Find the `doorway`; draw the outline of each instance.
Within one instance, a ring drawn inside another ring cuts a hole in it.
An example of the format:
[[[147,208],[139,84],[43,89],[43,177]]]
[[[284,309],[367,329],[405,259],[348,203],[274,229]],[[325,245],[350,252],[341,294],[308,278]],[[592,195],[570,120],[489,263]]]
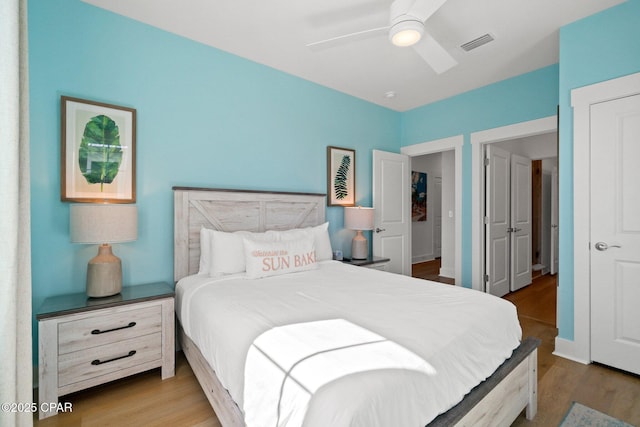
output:
[[[553,250],[552,245],[558,240],[551,237],[557,236],[557,217],[553,219],[552,210],[558,204],[551,201],[555,198],[557,203],[557,192],[553,191],[553,174],[557,169],[557,135],[555,131],[532,136],[493,143],[484,145],[487,159],[490,159],[485,170],[485,215],[488,221],[485,232],[485,291],[500,296],[529,285],[533,278],[550,273],[554,274],[558,267],[553,265],[552,258],[557,260],[557,250]]]
[[[411,238],[411,251],[412,273],[417,269],[425,274],[428,270],[431,278],[442,279],[449,283],[453,282],[455,277],[455,240],[453,211],[455,207],[454,186],[455,173],[454,154],[453,150],[410,157],[412,176],[412,219],[410,228]]]
[[[557,135],[557,115],[549,117],[474,133],[470,134],[472,150],[472,274],[472,288],[481,291],[485,291],[485,268],[484,263],[485,245],[484,208],[485,202],[484,197],[485,191],[484,168],[484,150],[486,145],[509,141],[521,141],[513,143],[535,149],[539,146],[534,143],[522,144],[522,140],[543,135]],[[535,158],[551,157],[557,155],[555,150],[553,154],[547,155],[536,154],[528,156]]]
[[[412,158],[437,153],[447,153],[441,156],[449,158],[449,166],[443,169],[441,194],[447,194],[452,197],[451,204],[445,208],[445,202],[442,203],[443,209],[442,226],[444,234],[448,233],[454,237],[441,240],[441,255],[448,251],[453,255],[447,257],[453,261],[446,267],[448,271],[444,274],[454,278],[455,285],[462,285],[462,147],[465,138],[462,135],[401,147],[401,153]],[[446,227],[453,228],[447,231]],[[445,218],[450,220],[445,223]],[[452,247],[447,247],[448,243]]]

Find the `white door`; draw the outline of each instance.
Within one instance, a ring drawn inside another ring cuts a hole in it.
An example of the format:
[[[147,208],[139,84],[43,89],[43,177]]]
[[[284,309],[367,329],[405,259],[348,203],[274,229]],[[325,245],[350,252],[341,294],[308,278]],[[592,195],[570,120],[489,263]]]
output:
[[[640,150],[640,94],[591,105],[591,181],[590,209],[591,215],[590,237],[591,291],[591,356],[592,360],[640,375],[640,267],[640,170],[638,164]]]
[[[486,287],[485,291],[497,296],[502,296],[508,293],[510,277],[509,273],[510,255],[509,247],[510,209],[510,153],[502,149],[488,145],[486,150],[487,154],[486,173],[485,222],[486,226],[485,247],[485,276]]]
[[[558,214],[558,206],[559,202],[558,197],[558,172],[557,167],[554,167],[552,172],[551,193],[551,227],[550,270],[550,274],[555,275],[558,271],[558,238],[559,234],[558,225],[559,221]]]
[[[510,215],[511,231],[510,290],[514,291],[531,284],[532,278],[531,266],[532,254],[531,228],[532,218],[532,191],[531,168],[531,160],[515,154],[511,154],[511,172],[510,176],[511,186],[511,208]]]
[[[375,215],[375,229],[373,233],[373,255],[390,258],[389,271],[411,276],[410,217],[410,166],[409,157],[405,155],[373,150],[373,204]]]

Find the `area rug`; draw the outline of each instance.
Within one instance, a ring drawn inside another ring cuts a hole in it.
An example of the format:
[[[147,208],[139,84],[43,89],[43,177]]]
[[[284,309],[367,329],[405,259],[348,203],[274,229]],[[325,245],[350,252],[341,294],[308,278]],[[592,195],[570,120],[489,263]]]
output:
[[[559,427],[635,427],[603,413],[576,402],[574,402],[565,416]]]

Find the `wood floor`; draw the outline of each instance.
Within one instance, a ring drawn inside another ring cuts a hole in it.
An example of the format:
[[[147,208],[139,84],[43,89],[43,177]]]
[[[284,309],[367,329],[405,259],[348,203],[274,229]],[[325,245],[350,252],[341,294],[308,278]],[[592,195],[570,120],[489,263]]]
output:
[[[423,279],[449,284],[454,284],[455,280],[452,278],[450,278],[439,276],[439,273],[441,265],[441,258],[434,259],[436,260],[418,263],[412,265],[412,276]]]
[[[576,401],[634,425],[640,427],[640,377],[595,364],[585,365],[552,355],[556,334],[555,317],[556,279],[552,276],[541,276],[531,285],[505,297],[517,306],[524,336],[535,336],[543,340],[538,352],[539,373],[538,412],[533,421],[527,421],[522,414],[515,422],[513,426],[558,426],[572,402]],[[54,416],[42,421],[34,420],[36,426],[151,426],[220,426],[193,373],[182,353],[178,353],[176,359],[176,377],[161,381],[159,369],[60,398],[61,402],[72,402],[73,412]]]
[[[538,352],[539,379],[538,413],[533,421],[527,421],[522,414],[513,425],[518,426],[558,426],[573,400],[626,422],[635,426],[640,426],[640,377],[597,364],[584,365],[553,355],[554,341],[557,334],[556,324],[556,296],[557,284],[555,276],[546,275],[538,278],[528,287],[505,296],[509,300],[517,306],[521,325],[523,330],[523,336],[535,336],[543,340]]]

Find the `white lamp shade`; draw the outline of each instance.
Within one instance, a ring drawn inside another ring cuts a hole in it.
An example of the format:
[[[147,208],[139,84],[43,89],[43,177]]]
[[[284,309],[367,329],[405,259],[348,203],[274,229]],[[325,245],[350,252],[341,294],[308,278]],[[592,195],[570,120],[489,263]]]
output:
[[[374,208],[356,207],[345,207],[344,216],[344,224],[345,228],[355,230],[372,230],[374,227]]]
[[[75,243],[86,243],[93,244],[114,243],[132,241],[137,240],[137,206],[133,205],[101,204],[78,204],[70,206],[70,231],[71,241]]]

